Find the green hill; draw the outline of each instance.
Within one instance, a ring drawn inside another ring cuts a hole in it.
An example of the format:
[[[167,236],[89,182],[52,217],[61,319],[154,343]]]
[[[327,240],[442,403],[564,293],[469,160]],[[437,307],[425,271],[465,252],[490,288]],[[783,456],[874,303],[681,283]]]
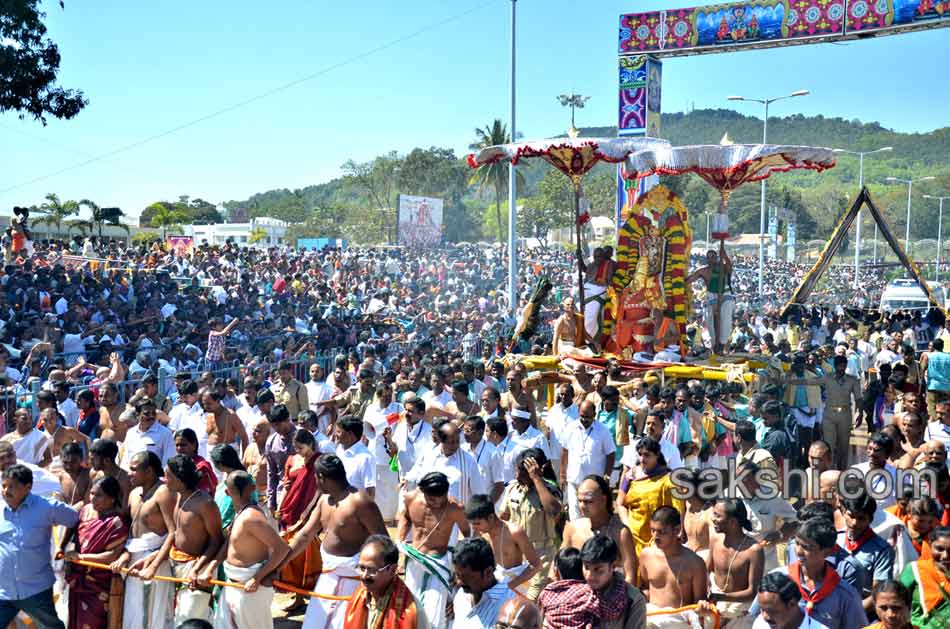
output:
[[[912,238],[936,237],[937,227],[936,203],[921,198],[921,194],[950,194],[950,127],[923,134],[899,133],[871,123],[818,116],[795,116],[769,118],[769,142],[774,143],[815,145],[866,151],[890,145],[894,151],[866,158],[864,180],[897,234],[903,235],[906,210],[906,185],[886,185],[885,177],[916,178],[932,175],[938,180],[914,186]],[[800,241],[826,238],[843,209],[858,190],[858,158],[842,154],[837,167],[820,174],[801,171],[777,174],[768,181],[768,203],[793,209],[798,215]],[[229,208],[246,207],[252,216],[271,215],[297,222],[305,221],[329,206],[348,208],[343,214],[360,207],[367,212],[374,203],[363,187],[342,178],[296,190],[272,190],[224,204]],[[437,184],[426,173],[424,181],[406,181],[404,175],[391,190],[391,195],[401,192],[442,196],[450,200],[453,211],[465,216],[467,227],[455,235],[462,240],[494,237],[494,195],[480,196],[463,181],[467,171],[449,163]],[[735,143],[754,143],[761,139],[762,120],[726,109],[711,109],[662,115],[661,135],[675,144],[718,143],[726,132]],[[704,211],[714,211],[718,204],[718,194],[696,177],[663,178],[685,198],[699,233]],[[739,189],[729,202],[734,233],[759,230],[759,185],[749,185]],[[526,184],[518,198],[534,197],[549,168],[542,164],[521,168]],[[615,137],[617,127],[592,127],[581,129],[582,137]],[[613,173],[613,168],[602,164],[589,175],[603,181]],[[428,149],[441,159],[461,161],[462,157],[444,149]],[[598,213],[611,214],[609,207],[600,207]]]

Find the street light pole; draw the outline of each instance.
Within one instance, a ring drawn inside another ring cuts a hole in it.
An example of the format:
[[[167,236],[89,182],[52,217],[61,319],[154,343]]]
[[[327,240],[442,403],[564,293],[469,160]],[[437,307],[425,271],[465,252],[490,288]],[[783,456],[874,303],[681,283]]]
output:
[[[857,222],[855,243],[854,266],[854,278],[853,285],[856,290],[859,286],[859,260],[862,223],[860,209],[856,218]],[[855,151],[840,149],[835,152],[837,152],[859,156],[859,192],[863,187],[863,168],[864,156],[872,154],[891,151],[893,148],[888,146],[870,151]],[[876,255],[877,226],[875,223],[875,257]]]
[[[890,183],[904,183],[908,185],[907,206],[905,232],[905,254],[910,255],[909,239],[910,231],[912,189],[913,183],[934,180],[935,176],[929,176],[916,179],[904,179],[892,177],[887,177],[886,181]]]
[[[509,274],[508,281],[509,305],[510,313],[514,316],[518,309],[517,288],[517,242],[515,230],[516,222],[516,165],[510,161],[509,168],[509,187],[508,202],[509,206],[508,231]],[[516,141],[516,4],[517,0],[511,0],[511,75],[510,98],[510,126],[511,142]]]
[[[944,196],[922,195],[922,198],[938,200],[939,205],[938,220],[937,248],[935,276],[935,282],[939,282],[940,264],[942,249],[942,213],[943,203],[945,199],[950,199],[950,196]]]
[[[765,203],[766,195],[766,182],[763,178],[761,183],[760,202],[760,230],[758,282],[758,294],[761,301],[764,294],[764,272],[766,213]],[[738,96],[729,96],[727,100],[736,101],[744,101],[755,102],[763,104],[765,109],[765,116],[763,126],[763,144],[767,144],[767,129],[769,105],[774,102],[785,99],[809,95],[809,90],[799,90],[787,95],[778,97],[761,99]]]

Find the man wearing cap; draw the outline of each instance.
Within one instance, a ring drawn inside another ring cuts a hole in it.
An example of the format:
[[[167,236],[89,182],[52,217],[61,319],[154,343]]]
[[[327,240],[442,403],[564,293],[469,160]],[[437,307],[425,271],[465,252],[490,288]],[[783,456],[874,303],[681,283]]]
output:
[[[820,385],[824,387],[826,399],[821,423],[824,439],[831,446],[836,469],[843,470],[847,468],[852,424],[858,411],[862,396],[860,383],[856,377],[847,374],[847,358],[837,354],[833,360],[834,374],[822,377],[813,377],[809,375],[789,378],[789,384],[806,386],[789,387],[789,389],[808,389],[809,407],[813,401],[815,385]],[[807,429],[803,431],[801,422],[799,428],[799,448],[807,449],[814,438],[813,431]],[[801,396],[797,391],[792,399],[791,393],[786,399],[800,400]],[[797,409],[792,409],[800,423],[801,417]],[[818,396],[820,404],[820,390]]]
[[[363,417],[367,408],[372,401],[375,387],[374,374],[371,370],[363,368],[359,371],[357,384],[350,387],[340,395],[328,400],[314,404],[311,409],[318,413],[320,407],[337,408],[339,416],[350,415],[358,417]]]
[[[281,361],[278,365],[278,377],[270,387],[275,397],[276,403],[285,405],[291,417],[296,417],[301,410],[310,410],[307,388],[293,376],[293,369],[289,361]]]

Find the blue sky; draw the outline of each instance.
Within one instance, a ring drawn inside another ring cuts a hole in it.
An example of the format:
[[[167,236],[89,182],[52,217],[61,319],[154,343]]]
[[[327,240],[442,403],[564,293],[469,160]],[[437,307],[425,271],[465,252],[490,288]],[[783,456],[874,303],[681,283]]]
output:
[[[47,192],[119,206],[133,217],[151,202],[185,194],[218,203],[274,188],[296,188],[332,179],[346,159],[366,160],[390,150],[405,152],[417,146],[448,146],[464,153],[476,127],[508,116],[509,0],[310,2],[292,0],[276,3],[207,0],[198,2],[66,1],[66,10],[47,0],[48,27],[62,54],[61,84],[83,89],[91,103],[75,120],[39,123],[7,113],[0,116],[0,210],[41,202]],[[729,107],[758,116],[758,106],[726,102],[727,95],[773,96],[809,88],[813,95],[774,105],[773,115],[803,113],[875,121],[899,131],[925,132],[950,125],[950,83],[940,79],[933,64],[950,46],[950,29],[937,30],[838,45],[820,45],[664,60],[663,111],[682,111],[688,107]],[[615,124],[617,28],[620,13],[689,6],[691,2],[591,0],[518,0],[518,130],[528,138],[553,136],[569,127],[569,115],[554,98],[572,90],[592,97],[586,109],[578,112],[578,126]],[[291,82],[315,75],[312,79],[148,142],[141,142]],[[135,144],[133,148],[76,169],[78,163]]]

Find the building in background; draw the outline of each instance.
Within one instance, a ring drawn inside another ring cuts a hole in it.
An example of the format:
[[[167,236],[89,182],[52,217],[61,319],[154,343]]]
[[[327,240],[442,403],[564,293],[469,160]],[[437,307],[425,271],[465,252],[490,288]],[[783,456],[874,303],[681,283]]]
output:
[[[210,245],[223,245],[230,239],[237,245],[241,247],[258,247],[263,248],[281,246],[287,243],[286,236],[288,222],[268,217],[258,217],[242,223],[231,223],[204,225],[182,225],[182,235],[191,236],[195,245],[199,246],[206,243]]]

